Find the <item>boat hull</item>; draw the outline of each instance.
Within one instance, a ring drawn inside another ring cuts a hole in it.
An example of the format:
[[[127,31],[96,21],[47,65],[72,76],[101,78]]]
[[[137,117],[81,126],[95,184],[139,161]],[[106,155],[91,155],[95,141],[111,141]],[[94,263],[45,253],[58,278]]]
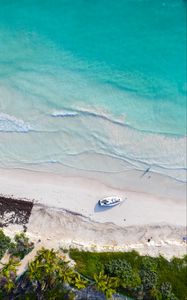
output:
[[[110,197],[106,198],[102,199],[104,200],[99,200],[98,204],[103,207],[111,207],[119,205],[122,201],[122,199],[120,198],[115,198],[117,199]]]

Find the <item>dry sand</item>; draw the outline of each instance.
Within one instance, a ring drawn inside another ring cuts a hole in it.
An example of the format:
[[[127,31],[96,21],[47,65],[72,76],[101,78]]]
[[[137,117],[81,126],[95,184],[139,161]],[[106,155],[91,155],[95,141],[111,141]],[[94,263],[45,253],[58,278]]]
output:
[[[91,179],[81,177],[66,177],[48,173],[24,171],[20,170],[6,170],[0,169],[0,193],[4,195],[19,198],[33,199],[35,204],[33,207],[27,231],[33,240],[41,239],[46,246],[63,247],[75,246],[82,249],[103,250],[126,250],[135,249],[144,254],[157,255],[160,253],[168,257],[175,255],[180,256],[186,252],[186,245],[181,238],[185,235],[186,217],[186,206],[184,185],[171,184],[175,191],[172,198],[162,189],[163,183],[158,186],[158,192],[154,196],[149,188],[149,193],[120,188],[111,187],[101,180]],[[123,197],[124,201],[121,205],[113,208],[105,209],[101,209],[97,204],[98,199],[102,198],[109,195],[118,195]],[[5,229],[10,234],[19,228],[18,227],[12,225]],[[150,186],[150,179],[140,177],[140,181],[145,185],[147,180]],[[162,196],[158,197],[159,189]],[[149,243],[147,239],[151,239]]]

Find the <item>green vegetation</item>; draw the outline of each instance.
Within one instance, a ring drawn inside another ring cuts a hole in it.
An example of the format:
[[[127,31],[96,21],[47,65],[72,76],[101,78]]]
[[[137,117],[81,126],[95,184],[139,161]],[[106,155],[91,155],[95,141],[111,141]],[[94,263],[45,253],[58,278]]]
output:
[[[12,290],[16,287],[16,269],[18,265],[19,267],[19,261],[15,259],[11,258],[8,263],[4,264],[2,264],[2,267],[0,271],[0,299],[2,298],[3,300],[3,296],[10,294]]]
[[[101,271],[99,274],[94,274],[95,285],[98,290],[102,292],[106,295],[107,299],[110,299],[115,292],[116,294],[116,289],[119,285],[118,278],[116,277],[111,277],[106,274],[103,274],[105,273]]]
[[[75,273],[73,269],[70,268],[68,262],[63,260],[59,254],[55,251],[42,248],[42,249],[38,251],[37,255],[34,261],[29,264],[28,269],[25,275],[25,281],[30,284],[29,290],[28,288],[26,293],[33,291],[37,299],[43,298],[46,299],[57,299],[62,299],[66,296],[67,297],[73,293],[68,292],[64,287],[64,283],[74,286],[79,289],[86,287],[87,281],[81,278],[79,274]]]
[[[21,259],[23,259],[25,255],[29,253],[34,247],[34,243],[30,242],[29,243],[29,239],[24,233],[16,234],[12,243],[11,240],[8,236],[7,237],[1,229],[0,231],[0,259],[2,258],[6,251],[13,257],[18,257]]]
[[[44,299],[55,300],[62,299],[73,300],[78,290],[83,290],[87,287],[95,294],[97,290],[102,299],[111,299],[112,295],[117,292],[123,295],[127,295],[133,299],[142,300],[186,300],[187,290],[186,280],[187,278],[187,255],[183,258],[173,258],[170,262],[161,256],[156,258],[139,255],[136,251],[120,253],[109,252],[103,253],[83,252],[76,250],[70,250],[69,255],[76,263],[75,267],[71,267],[70,264],[62,250],[57,251],[43,248],[39,249],[33,261],[29,262],[27,270],[18,276],[18,271],[24,257],[34,248],[34,244],[29,242],[29,240],[24,233],[16,235],[13,242],[0,230],[0,252],[2,258],[6,251],[10,258],[5,257],[5,263],[0,262],[0,299],[9,299],[46,300]],[[85,295],[82,298],[87,299]]]
[[[9,248],[10,242],[11,241],[10,238],[5,235],[1,229],[0,232],[0,261],[1,259],[5,253],[8,248]]]
[[[187,299],[187,287],[186,283],[187,277],[187,255],[183,258],[173,258],[170,262],[161,256],[154,258],[147,256],[141,256],[135,251],[130,252],[106,253],[81,252],[77,250],[70,250],[70,257],[76,261],[76,270],[88,278],[93,279],[96,273],[98,275],[103,271],[105,275],[118,278],[118,284],[117,291],[130,296],[135,299],[143,299],[174,300],[178,299],[183,300]]]
[[[104,265],[105,272],[111,276],[115,276],[115,277],[119,278],[120,284],[123,288],[128,288],[128,289],[137,287],[141,284],[141,280],[139,275],[137,271],[133,270],[133,269],[129,263],[124,259],[125,260],[119,259],[115,259],[110,261]]]
[[[27,255],[34,247],[34,243],[29,242],[29,238],[23,233],[19,233],[21,234],[16,234],[14,238],[14,242],[10,243],[8,250],[8,252],[12,255],[10,256],[15,256],[21,258],[19,259],[23,259],[25,255]]]
[[[99,273],[103,269],[104,265],[105,265],[113,260],[119,259],[124,260],[125,258],[127,262],[128,262],[134,267],[138,269],[141,263],[141,257],[136,251],[128,252],[104,252],[100,253],[92,252],[82,252],[75,249],[76,250],[71,249],[73,250],[70,250],[70,256],[72,259],[76,261],[76,267],[79,272],[88,277],[93,278],[93,274],[95,273]]]
[[[64,256],[60,255],[57,251],[42,248],[37,253],[34,260],[30,262],[26,271],[22,275],[18,277],[17,272],[22,259],[34,248],[34,244],[29,241],[28,237],[23,233],[15,235],[13,242],[1,231],[0,233],[1,259],[7,250],[9,257],[8,263],[4,263],[0,262],[0,299],[25,299],[29,300],[38,299],[65,299],[69,300],[74,299],[74,293],[72,292],[72,287],[77,289],[84,289],[90,283],[78,273],[74,271],[74,269],[69,267],[69,262],[64,260]],[[70,287],[71,288],[67,288],[66,284]],[[7,255],[6,260],[8,259]]]

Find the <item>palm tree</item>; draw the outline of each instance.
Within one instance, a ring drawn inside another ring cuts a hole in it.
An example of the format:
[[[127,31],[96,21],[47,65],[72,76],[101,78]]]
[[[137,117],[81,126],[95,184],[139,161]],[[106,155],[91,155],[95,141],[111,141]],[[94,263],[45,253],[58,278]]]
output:
[[[106,298],[109,299],[111,298],[114,293],[116,293],[116,288],[118,287],[119,283],[119,282],[118,278],[114,277],[110,277],[107,275],[103,273],[105,272],[101,272],[97,275],[98,274],[94,274],[94,279],[96,283],[96,288],[105,294]]]
[[[80,273],[79,275],[78,273],[74,275],[74,286],[78,289],[82,289],[86,288],[88,281],[82,278],[81,279]]]
[[[4,264],[0,263],[4,266],[3,267],[0,272],[0,291],[1,289],[3,290],[7,293],[9,293],[15,288],[15,284],[16,278],[17,270],[16,270],[20,263],[19,260],[15,259],[16,258],[11,258],[8,263]]]
[[[55,295],[61,295],[61,299],[63,299],[62,295],[67,292],[67,287],[65,287],[65,284],[75,285],[77,288],[81,288],[85,287],[85,281],[81,279],[81,277],[76,274],[73,269],[69,268],[68,262],[62,260],[58,253],[53,250],[54,249],[50,250],[42,248],[38,253],[34,261],[29,264],[27,275],[29,280],[32,284],[32,286],[35,290],[38,296],[44,296],[48,299],[49,297],[53,297],[57,299]]]
[[[34,261],[29,264],[27,273],[30,281],[32,282],[34,287],[39,291],[44,291],[48,289],[53,288],[59,279],[58,277],[59,271],[59,263],[60,259],[57,254],[53,249],[51,250],[46,249],[42,248],[42,249],[38,251],[37,255]]]
[[[66,262],[62,260],[60,262],[59,260],[58,269],[58,274],[61,281],[65,283],[72,284],[74,281],[74,277],[75,275],[73,270],[68,266],[68,262]]]

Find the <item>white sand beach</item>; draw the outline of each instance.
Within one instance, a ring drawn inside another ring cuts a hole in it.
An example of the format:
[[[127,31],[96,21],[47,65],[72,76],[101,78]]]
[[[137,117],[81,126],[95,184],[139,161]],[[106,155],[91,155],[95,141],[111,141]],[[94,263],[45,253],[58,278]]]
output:
[[[0,17],[1,21],[0,32],[1,43],[0,58],[0,225],[10,236],[23,229],[35,241],[41,240],[40,244],[52,247],[78,247],[82,249],[111,250],[125,250],[136,249],[142,253],[154,255],[163,254],[169,257],[173,255],[180,256],[186,253],[186,244],[182,238],[187,236],[186,229],[187,136],[186,99],[186,1],[52,1],[1,1]],[[109,196],[120,196],[123,200],[120,205],[110,208],[101,208],[97,201]]]
[[[136,191],[131,190],[129,184],[128,188],[119,188],[119,181],[117,181],[118,188],[111,187],[108,183],[100,178],[89,179],[82,176],[74,176],[65,177],[60,175],[42,172],[35,172],[19,170],[0,170],[0,193],[5,196],[9,196],[19,199],[26,199],[34,201],[34,205],[29,222],[27,231],[34,240],[40,239],[45,244],[51,244],[55,247],[64,246],[76,246],[80,248],[102,250],[106,249],[115,250],[123,250],[136,249],[142,253],[148,253],[154,255],[161,253],[169,257],[173,255],[181,256],[186,252],[186,246],[181,238],[185,235],[186,217],[185,184],[170,182],[167,178],[163,178],[159,186],[158,176],[153,179],[154,175],[148,178],[150,174],[143,177],[139,176],[139,186],[135,185]],[[113,208],[103,209],[97,204],[98,200],[109,195],[120,195],[124,200],[122,204]],[[10,234],[18,229],[18,226],[12,225],[5,230]],[[138,181],[138,175],[134,173],[135,183]],[[126,183],[133,181],[128,173],[128,179]],[[158,184],[157,189],[155,193],[156,183]],[[153,192],[151,194],[151,183]],[[144,192],[147,188],[148,193]],[[169,194],[165,193],[169,190]],[[151,238],[150,242],[147,241]]]
[[[185,184],[176,183],[171,182],[171,187],[168,181],[157,183],[157,191],[156,193],[152,184],[153,192],[150,191],[150,183],[157,180],[143,178],[139,177],[139,186],[136,185],[137,179],[134,174],[135,181],[134,188],[137,190],[133,191],[133,186],[128,188],[117,188],[112,187],[108,184],[102,182],[98,175],[98,179],[90,179],[82,177],[68,177],[42,172],[36,172],[17,170],[0,170],[0,194],[7,196],[12,196],[16,198],[24,198],[46,206],[58,209],[64,209],[78,213],[98,222],[110,222],[120,226],[125,226],[159,224],[180,225],[185,227],[186,221],[186,213]],[[124,199],[121,205],[111,208],[102,208],[97,204],[98,200],[111,195],[118,195]],[[164,191],[165,183],[169,194],[173,192],[172,197]],[[142,184],[142,189],[149,191],[148,193],[138,190]],[[128,175],[128,180],[132,179],[133,173]],[[159,193],[164,196],[158,197]],[[164,177],[162,180],[168,179]]]

